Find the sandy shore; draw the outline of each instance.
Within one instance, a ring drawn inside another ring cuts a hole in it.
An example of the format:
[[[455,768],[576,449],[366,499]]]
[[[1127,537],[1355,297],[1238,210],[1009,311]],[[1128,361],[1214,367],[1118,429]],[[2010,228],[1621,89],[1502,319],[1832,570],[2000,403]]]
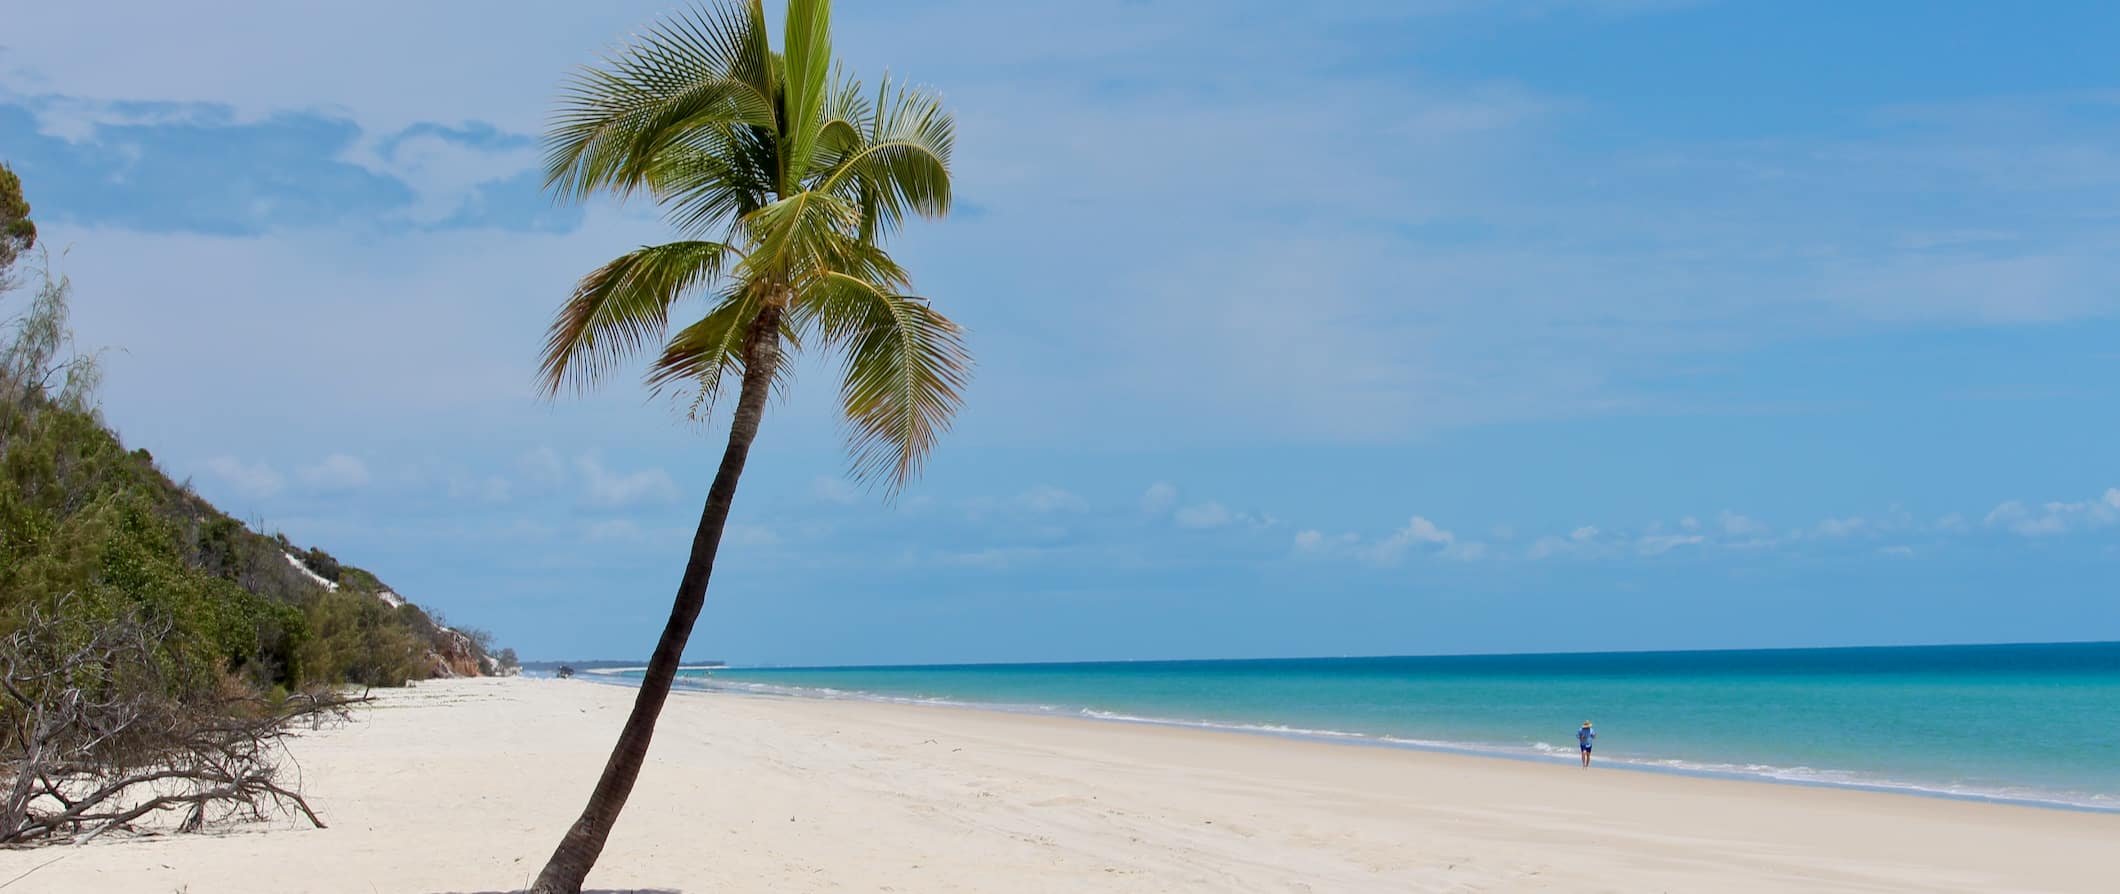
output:
[[[1231,734],[940,708],[680,693],[666,711],[650,763],[590,885],[600,890],[717,891],[1313,891],[1967,891],[2113,891],[2120,816],[1594,769]],[[356,724],[302,739],[293,750],[327,830],[257,824],[222,833],[96,841],[88,845],[1,853],[0,890],[11,892],[458,892],[519,890],[578,810],[633,695],[630,690],[578,680],[439,681],[387,695]]]

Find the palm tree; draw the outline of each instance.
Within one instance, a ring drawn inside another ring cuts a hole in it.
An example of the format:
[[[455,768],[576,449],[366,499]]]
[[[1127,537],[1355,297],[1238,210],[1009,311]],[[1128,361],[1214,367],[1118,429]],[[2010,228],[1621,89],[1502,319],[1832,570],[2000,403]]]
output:
[[[829,0],[789,0],[781,52],[772,50],[761,0],[723,0],[666,19],[568,82],[547,138],[547,186],[569,199],[646,194],[662,206],[683,240],[635,249],[585,276],[557,314],[541,359],[541,383],[547,395],[589,386],[623,360],[661,341],[645,378],[653,390],[697,388],[693,408],[708,410],[733,380],[737,391],[728,443],[706,499],[670,616],[642,680],[635,704],[587,805],[549,860],[532,891],[578,892],[631,791],[703,599],[733,497],[770,393],[786,375],[782,350],[809,344],[838,354],[852,478],[895,494],[914,478],[959,404],[970,365],[959,327],[911,294],[909,277],[880,246],[911,214],[938,218],[949,209],[953,121],[933,95],[887,83],[872,94],[836,66],[830,45]],[[687,296],[705,297],[704,314],[670,334],[672,310]]]

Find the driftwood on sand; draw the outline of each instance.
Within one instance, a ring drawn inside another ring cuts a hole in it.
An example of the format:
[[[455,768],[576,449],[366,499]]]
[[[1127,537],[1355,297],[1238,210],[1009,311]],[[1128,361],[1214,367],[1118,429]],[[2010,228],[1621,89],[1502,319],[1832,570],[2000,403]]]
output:
[[[85,631],[64,622],[64,602],[55,611],[28,611],[24,624],[0,643],[0,829],[0,844],[17,845],[93,838],[106,832],[175,817],[177,831],[195,831],[220,821],[294,814],[321,828],[323,824],[282,769],[283,740],[301,726],[313,729],[347,718],[350,706],[369,699],[322,690],[272,700],[217,673],[175,666],[155,648],[168,628],[132,616]]]

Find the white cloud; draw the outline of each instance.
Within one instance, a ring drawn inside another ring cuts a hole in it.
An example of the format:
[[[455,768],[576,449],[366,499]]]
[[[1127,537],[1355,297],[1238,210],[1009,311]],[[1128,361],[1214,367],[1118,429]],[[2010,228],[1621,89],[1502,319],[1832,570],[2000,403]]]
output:
[[[1565,533],[1532,537],[1521,549],[1496,549],[1488,544],[1466,541],[1419,515],[1387,538],[1367,544],[1356,534],[1329,535],[1317,529],[1305,529],[1294,535],[1294,549],[1299,554],[1348,556],[1388,565],[1420,547],[1445,558],[1511,557],[1534,561],[1566,557],[1585,558],[1658,557],[1686,548],[1749,551],[1853,539],[1878,541],[1896,533],[1961,533],[1970,527],[1964,516],[1952,512],[1924,525],[1897,503],[1882,512],[1859,516],[1828,517],[1814,525],[1777,535],[1766,523],[1728,509],[1709,519],[1687,516],[1670,526],[1656,521],[1637,531],[1608,531],[1595,525],[1581,525]],[[2120,524],[2120,486],[2087,500],[2029,505],[2018,500],[2001,503],[1984,518],[1984,525],[2028,537],[2041,537]],[[1901,558],[1920,554],[1918,547],[1886,544],[1873,550],[1874,555]],[[1495,526],[1496,540],[1517,534],[1512,526]],[[1217,520],[1215,503],[1204,506],[1201,521]]]
[[[1057,548],[1023,547],[993,547],[978,550],[959,552],[941,552],[918,554],[909,557],[909,562],[948,567],[1000,570],[1028,561],[1038,560],[1061,551]]]
[[[625,519],[609,519],[592,522],[585,525],[584,533],[588,540],[599,542],[627,542],[641,540],[645,535],[644,530],[635,522]]]
[[[1210,502],[1184,507],[1176,511],[1173,517],[1174,522],[1182,527],[1199,529],[1219,527],[1232,523],[1236,517],[1219,502]]]
[[[514,176],[536,166],[538,153],[534,146],[526,145],[491,148],[471,144],[431,132],[407,135],[385,149],[370,139],[347,155],[348,161],[405,183],[414,192],[414,203],[401,214],[412,223],[431,224],[445,220],[470,203],[482,185]]]
[[[594,454],[579,457],[576,464],[584,479],[584,494],[592,504],[613,508],[649,503],[668,502],[675,497],[676,487],[670,476],[659,467],[652,467],[629,473],[617,473],[607,469]]]
[[[1427,518],[1413,515],[1406,525],[1364,551],[1365,557],[1374,562],[1386,564],[1398,561],[1406,552],[1417,547],[1440,547],[1443,554],[1464,558],[1471,558],[1464,547],[1460,547],[1453,532],[1441,528]]]
[[[2066,527],[2066,521],[2058,516],[2036,514],[2020,501],[2012,500],[1999,504],[1984,517],[1984,524],[1990,527],[2002,527],[2021,535],[2030,537],[2043,536],[2061,533]]]
[[[457,476],[450,477],[446,486],[448,496],[453,499],[468,500],[491,503],[503,503],[510,499],[513,485],[507,478],[495,475],[483,478],[468,478]]]
[[[314,489],[332,491],[340,491],[358,488],[368,483],[370,476],[365,463],[358,458],[345,454],[332,454],[320,462],[301,470],[300,477],[305,484]]]
[[[1169,512],[1175,506],[1179,496],[1176,487],[1166,482],[1157,482],[1145,490],[1140,500],[1141,509],[1145,514],[1160,515]]]
[[[1293,542],[1294,548],[1301,553],[1313,555],[1326,555],[1350,550],[1359,543],[1360,538],[1351,532],[1338,535],[1327,535],[1317,530],[1303,530],[1294,535]]]
[[[554,486],[563,482],[566,476],[565,465],[559,454],[550,447],[540,447],[523,455],[517,464],[531,481],[544,486]]]
[[[819,476],[812,480],[810,491],[812,497],[821,501],[839,504],[850,504],[856,501],[859,495],[857,488],[851,483],[841,478],[826,476]]]
[[[1454,533],[1443,529],[1424,517],[1413,516],[1405,527],[1396,532],[1386,544],[1449,543],[1455,540]]]
[[[31,106],[39,133],[77,143],[89,141],[100,127],[146,127],[200,123],[207,118],[208,107],[195,104],[159,105],[105,102],[64,95],[43,97]]]
[[[1866,532],[1872,528],[1871,523],[1860,517],[1847,517],[1845,518],[1827,518],[1816,525],[1814,529],[1817,536],[1829,538],[1843,538]]]
[[[959,501],[958,505],[966,519],[977,522],[999,517],[1021,520],[1025,517],[1084,512],[1089,508],[1088,502],[1078,495],[1064,489],[1048,485],[1039,485],[1009,497],[980,496]]]
[[[728,524],[724,530],[722,544],[726,546],[753,547],[777,546],[782,540],[774,530],[766,526],[751,524]]]
[[[1572,551],[1577,547],[1573,542],[1560,538],[1548,536],[1539,538],[1524,553],[1526,558],[1532,560],[1541,560]]]
[[[1598,542],[1604,533],[1599,527],[1592,525],[1582,525],[1573,529],[1565,536],[1544,536],[1537,539],[1523,553],[1524,557],[1531,560],[1540,560],[1566,555],[1584,555],[1609,551]]]
[[[1172,521],[1179,527],[1194,529],[1208,529],[1235,526],[1242,526],[1255,529],[1270,528],[1279,524],[1279,520],[1270,514],[1245,512],[1233,510],[1218,501],[1208,501],[1179,508],[1172,515]]]
[[[2020,501],[2006,501],[1989,512],[1983,522],[1990,527],[1999,527],[2024,537],[2044,537],[2120,523],[2120,488],[2109,488],[2103,494],[2088,500],[2072,502],[2053,501],[2033,509]]]
[[[1678,535],[1674,534],[1650,534],[1640,537],[1636,544],[1641,554],[1647,556],[1660,555],[1678,547],[1702,544],[1706,538],[1697,534]]]
[[[1744,515],[1726,510],[1719,514],[1717,519],[1725,535],[1732,537],[1752,537],[1765,534],[1768,530],[1766,525]]]
[[[239,493],[248,497],[268,497],[278,493],[282,488],[284,481],[282,476],[268,464],[261,462],[254,464],[246,464],[232,457],[223,456],[207,461],[206,468],[210,474],[231,485]]]
[[[1043,485],[1033,488],[1018,496],[1016,502],[1021,506],[1035,513],[1080,512],[1087,509],[1087,502],[1077,494],[1055,487]]]

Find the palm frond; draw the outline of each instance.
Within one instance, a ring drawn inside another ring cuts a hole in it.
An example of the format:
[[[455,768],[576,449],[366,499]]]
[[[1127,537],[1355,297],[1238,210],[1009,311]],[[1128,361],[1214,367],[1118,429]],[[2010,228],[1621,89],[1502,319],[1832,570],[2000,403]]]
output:
[[[882,483],[888,493],[896,494],[916,478],[939,436],[948,430],[968,379],[972,363],[959,327],[917,297],[894,294],[866,280],[832,271],[810,282],[798,307],[807,308],[806,320],[816,327],[825,342],[844,352],[841,398],[846,422],[851,478],[866,484]]]
[[[769,131],[750,127],[721,131],[701,131],[688,136],[683,146],[667,152],[653,174],[653,188],[665,207],[667,220],[682,233],[703,237],[725,230],[769,201],[773,193],[777,149]]]
[[[754,244],[743,270],[746,275],[758,275],[787,282],[805,275],[805,271],[826,269],[852,249],[851,243],[858,213],[845,199],[819,191],[803,191],[762,207],[739,221],[741,230]]]
[[[766,304],[758,288],[741,288],[725,294],[707,315],[673,335],[647,373],[647,384],[656,395],[691,383],[697,388],[689,413],[696,418],[711,413],[714,402],[727,382],[740,379],[745,365],[744,348],[751,326]],[[784,390],[792,380],[794,364],[783,362],[775,369],[775,390]],[[783,318],[781,335],[789,350],[799,347],[799,332]]]
[[[623,358],[643,348],[649,340],[659,338],[667,328],[670,306],[686,292],[713,283],[734,251],[722,242],[689,241],[643,247],[609,262],[582,279],[571,297],[564,303],[550,328],[539,371],[541,390],[551,396],[571,382],[577,388],[587,388]]]
[[[600,189],[626,194],[648,184],[653,168],[665,150],[694,132],[746,125],[773,128],[775,123],[770,57],[760,0],[741,6],[727,2],[711,8],[698,7],[662,20],[623,52],[606,58],[602,66],[582,69],[564,88],[546,140],[547,187],[576,200]]]
[[[954,119],[942,107],[940,97],[918,89],[901,87],[893,94],[887,81],[879,93],[878,106],[862,147],[839,158],[822,175],[818,189],[853,196],[860,204],[864,232],[878,237],[895,231],[909,213],[935,218],[947,214],[951,201],[949,163],[954,144]]]
[[[817,150],[811,161],[812,169],[829,170],[860,149],[873,127],[874,111],[860,82],[836,68],[822,111]]]
[[[788,0],[783,49],[784,81],[781,85],[785,115],[781,149],[780,194],[786,196],[798,191],[817,147],[829,85],[832,58],[829,0]]]

